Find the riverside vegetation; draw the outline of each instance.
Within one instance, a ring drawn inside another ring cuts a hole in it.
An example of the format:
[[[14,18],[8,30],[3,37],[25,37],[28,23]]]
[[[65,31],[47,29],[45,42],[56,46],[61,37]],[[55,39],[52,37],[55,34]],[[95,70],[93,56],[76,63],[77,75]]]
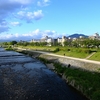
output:
[[[2,45],[8,47],[8,50],[10,49],[10,50],[12,49],[10,48],[9,47],[10,46],[23,48],[27,49],[36,50],[50,52],[60,55],[64,55],[65,53],[65,56],[69,56],[79,58],[86,59],[84,58],[92,60],[100,61],[100,55],[99,57],[100,51],[100,40],[94,39],[95,40],[87,38],[83,38],[81,39],[77,39],[74,41],[65,41],[64,43],[64,47],[60,44],[62,43],[55,43],[55,44],[44,42],[29,42],[25,41],[27,42],[23,41],[17,42],[18,41],[13,41],[0,43],[0,45]],[[53,46],[48,46],[50,44]],[[93,53],[93,54],[91,57],[90,55]],[[89,58],[87,57],[90,56]]]
[[[91,48],[93,49],[89,48],[82,48],[68,47],[54,46],[50,47],[46,46],[16,46],[15,48],[19,47],[20,48],[32,50],[42,51],[49,52],[59,55],[64,55],[64,53],[66,57],[67,56],[79,58],[85,59],[86,58],[90,55],[95,52],[96,53],[87,59],[92,60],[100,61],[100,55],[99,57],[100,53],[100,50],[99,49]],[[7,46],[6,50],[12,50],[14,49],[10,46]]]

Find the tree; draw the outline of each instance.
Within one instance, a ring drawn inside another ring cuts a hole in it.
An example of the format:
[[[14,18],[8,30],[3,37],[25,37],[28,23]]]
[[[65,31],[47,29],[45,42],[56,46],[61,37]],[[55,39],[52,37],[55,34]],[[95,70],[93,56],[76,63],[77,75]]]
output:
[[[14,45],[17,44],[17,41],[12,41],[11,40],[10,45]]]
[[[64,41],[64,46],[68,46],[69,45],[68,41]]]
[[[7,42],[3,42],[4,45],[8,45],[8,43]]]

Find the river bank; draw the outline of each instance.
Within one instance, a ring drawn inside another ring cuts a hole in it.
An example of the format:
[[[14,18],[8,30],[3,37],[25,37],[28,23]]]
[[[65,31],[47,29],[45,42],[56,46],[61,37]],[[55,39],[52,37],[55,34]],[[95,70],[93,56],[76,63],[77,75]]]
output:
[[[47,66],[48,68],[53,70],[63,78],[66,80],[66,83],[72,86],[76,89],[82,93],[88,98],[91,100],[100,100],[100,82],[99,84],[100,77],[100,73],[88,71],[89,70],[85,70],[78,68],[77,69],[70,66],[69,67],[71,68],[69,68],[65,66],[63,65],[65,64],[60,64],[57,62],[56,62],[55,66],[53,63],[58,60],[56,59],[52,59],[52,57],[48,56],[49,57],[45,56],[41,56],[41,53],[35,53],[37,52],[33,53],[28,51],[25,51],[23,52],[29,55],[34,57],[34,54],[36,58],[39,57],[39,60],[43,61]],[[48,58],[50,59],[47,59]]]
[[[77,91],[72,91],[70,87],[68,86],[64,80],[63,80],[56,74],[52,71],[47,68],[44,63],[43,63],[37,59],[29,56],[28,54],[24,55],[24,54],[13,51],[6,51],[2,48],[0,48],[0,100],[89,100],[78,93],[75,92]]]

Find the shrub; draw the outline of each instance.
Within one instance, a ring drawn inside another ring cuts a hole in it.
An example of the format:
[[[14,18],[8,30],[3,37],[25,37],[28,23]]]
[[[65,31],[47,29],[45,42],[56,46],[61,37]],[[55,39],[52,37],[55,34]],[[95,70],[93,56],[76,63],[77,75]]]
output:
[[[57,48],[53,51],[56,52],[61,51],[59,50],[61,49]]]
[[[85,50],[82,51],[89,54],[93,51],[87,49]]]
[[[100,90],[99,90],[95,92],[94,93],[92,96],[92,100],[100,100]]]
[[[13,49],[10,45],[7,49],[6,47],[5,50],[10,51],[14,50]]]
[[[69,47],[67,50],[68,51],[70,51]]]

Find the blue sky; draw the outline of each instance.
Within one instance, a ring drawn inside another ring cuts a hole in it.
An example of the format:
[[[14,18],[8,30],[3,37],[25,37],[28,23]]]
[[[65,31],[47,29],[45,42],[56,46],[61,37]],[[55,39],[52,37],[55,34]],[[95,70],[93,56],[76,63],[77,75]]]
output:
[[[5,40],[28,40],[41,38],[47,35],[54,38],[61,37],[64,35],[67,36],[76,33],[88,35],[92,35],[97,32],[100,33],[100,9],[100,0],[0,0],[0,40],[4,39]]]

